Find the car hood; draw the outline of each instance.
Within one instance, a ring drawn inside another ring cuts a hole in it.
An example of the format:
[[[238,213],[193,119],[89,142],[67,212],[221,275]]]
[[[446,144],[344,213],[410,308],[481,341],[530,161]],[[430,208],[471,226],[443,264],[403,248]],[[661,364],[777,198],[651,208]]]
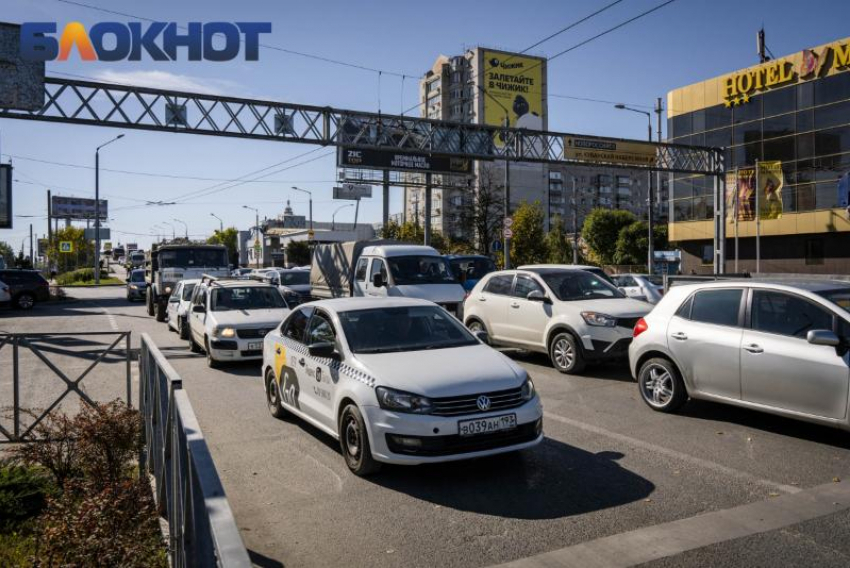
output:
[[[218,326],[227,325],[244,328],[248,327],[252,328],[257,327],[274,327],[278,325],[286,318],[290,311],[289,309],[278,308],[274,309],[234,310],[217,312],[213,312],[216,321]]]
[[[376,386],[384,386],[430,397],[463,396],[520,387],[528,374],[502,354],[483,344],[471,346],[444,349],[378,354],[355,354],[355,359],[360,369],[376,379]]]
[[[445,284],[420,284],[400,285],[388,288],[388,296],[398,296],[423,299],[438,303],[456,303],[463,302],[465,297],[465,292],[462,286],[458,283],[447,283]]]
[[[581,311],[591,311],[598,312],[617,317],[642,317],[652,310],[653,306],[649,303],[633,299],[623,298],[617,299],[606,299],[584,300],[563,303],[581,308]]]

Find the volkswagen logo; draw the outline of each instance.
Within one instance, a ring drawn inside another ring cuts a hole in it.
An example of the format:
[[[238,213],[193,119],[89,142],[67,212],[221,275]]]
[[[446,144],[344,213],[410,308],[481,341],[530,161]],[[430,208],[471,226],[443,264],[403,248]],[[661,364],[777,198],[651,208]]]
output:
[[[482,395],[477,398],[476,404],[479,410],[484,411],[490,410],[491,403],[490,399],[486,395]]]

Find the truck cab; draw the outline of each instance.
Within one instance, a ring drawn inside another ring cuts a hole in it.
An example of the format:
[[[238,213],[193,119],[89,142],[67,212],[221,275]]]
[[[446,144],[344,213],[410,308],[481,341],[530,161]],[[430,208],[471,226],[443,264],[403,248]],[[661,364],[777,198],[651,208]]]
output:
[[[167,314],[167,305],[169,297],[179,281],[189,279],[200,279],[204,274],[214,277],[227,277],[230,271],[227,248],[220,245],[165,245],[153,249],[146,254],[145,267],[145,279],[148,284],[146,296],[148,314],[156,317],[157,321],[165,321]]]

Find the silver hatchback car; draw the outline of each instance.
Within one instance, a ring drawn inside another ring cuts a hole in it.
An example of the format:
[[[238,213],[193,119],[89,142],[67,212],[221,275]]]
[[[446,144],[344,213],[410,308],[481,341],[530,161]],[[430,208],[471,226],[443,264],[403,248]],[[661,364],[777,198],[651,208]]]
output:
[[[636,323],[629,349],[630,367],[644,401],[653,409],[664,412],[676,411],[688,398],[712,400],[850,430],[850,283],[824,280],[794,281],[727,281],[672,287],[651,313]]]

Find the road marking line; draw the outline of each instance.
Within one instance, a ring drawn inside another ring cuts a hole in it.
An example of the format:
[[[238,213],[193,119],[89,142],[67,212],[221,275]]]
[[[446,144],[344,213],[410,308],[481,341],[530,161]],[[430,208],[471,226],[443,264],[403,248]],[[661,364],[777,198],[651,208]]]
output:
[[[499,568],[550,568],[554,567],[577,568],[620,568],[645,563],[722,542],[771,531],[845,510],[850,508],[850,483],[829,483],[799,492],[745,505],[639,529],[593,540],[561,549],[500,565]]]
[[[544,417],[551,420],[588,432],[614,439],[626,444],[656,453],[703,468],[711,469],[717,472],[768,487],[772,489],[791,494],[800,492],[801,488],[776,482],[756,476],[752,474],[697,457],[612,431],[596,426],[561,416],[548,412],[544,412]]]

